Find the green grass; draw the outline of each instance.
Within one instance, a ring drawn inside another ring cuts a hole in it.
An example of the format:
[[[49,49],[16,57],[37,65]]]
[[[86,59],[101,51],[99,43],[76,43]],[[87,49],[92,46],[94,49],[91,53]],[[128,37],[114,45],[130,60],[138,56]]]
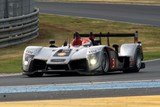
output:
[[[125,23],[116,22],[100,20],[90,19],[85,18],[69,17],[65,16],[49,15],[41,14],[40,17],[40,33],[39,37],[35,39],[25,43],[19,45],[7,47],[8,48],[1,48],[0,55],[0,73],[10,73],[21,72],[21,63],[23,51],[24,50],[26,46],[35,45],[41,46],[46,46],[50,45],[48,43],[49,39],[54,39],[56,40],[56,44],[60,46],[62,45],[63,41],[69,37],[71,41],[73,36],[72,36],[75,31],[77,31],[81,33],[88,33],[92,31],[94,33],[98,33],[100,32],[105,33],[109,31],[109,32],[118,33],[129,33],[137,31],[139,31],[140,41],[142,41],[143,45],[145,60],[151,59],[160,58],[160,28],[142,25],[131,24]],[[120,44],[128,42],[133,42],[133,39],[129,39],[129,38],[125,39],[115,38],[116,39],[111,39],[111,43],[115,43]],[[104,38],[103,42],[104,44],[106,40]]]
[[[147,52],[143,53],[145,54],[145,60],[148,60],[160,58],[160,52],[158,51],[156,52]]]
[[[20,72],[21,70],[21,58],[15,58],[8,60],[4,61],[0,61],[0,68],[1,66],[0,71],[4,73],[9,73]]]

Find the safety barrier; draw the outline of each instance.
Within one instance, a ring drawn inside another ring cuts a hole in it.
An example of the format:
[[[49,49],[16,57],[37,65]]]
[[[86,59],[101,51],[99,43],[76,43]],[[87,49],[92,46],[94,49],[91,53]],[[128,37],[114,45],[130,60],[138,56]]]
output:
[[[39,21],[38,15],[39,13],[39,9],[35,9],[35,11],[34,12],[27,15],[20,16],[16,17],[1,19],[0,20],[0,47],[5,47],[9,46],[14,45],[25,42],[37,37],[39,35],[38,31],[39,29],[38,25]]]

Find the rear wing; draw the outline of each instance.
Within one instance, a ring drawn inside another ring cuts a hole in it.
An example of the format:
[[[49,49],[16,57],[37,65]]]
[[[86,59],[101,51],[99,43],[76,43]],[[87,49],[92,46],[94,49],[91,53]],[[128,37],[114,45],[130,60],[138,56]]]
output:
[[[99,37],[100,41],[100,45],[101,43],[101,39],[102,37],[106,37],[107,38],[107,42],[108,46],[110,46],[109,39],[111,37],[133,37],[134,39],[134,43],[138,43],[138,31],[134,32],[136,33],[111,33],[109,32],[105,34],[106,33],[101,33],[101,32],[98,34],[93,34],[91,31],[90,34],[78,34],[82,37],[91,37],[89,36]]]

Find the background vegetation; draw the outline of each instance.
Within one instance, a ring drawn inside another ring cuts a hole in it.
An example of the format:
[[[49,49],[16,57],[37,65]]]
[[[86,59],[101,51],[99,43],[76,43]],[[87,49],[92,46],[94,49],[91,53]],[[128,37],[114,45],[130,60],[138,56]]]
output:
[[[100,32],[105,33],[109,32],[116,33],[129,33],[137,31],[139,31],[139,37],[140,41],[142,41],[143,45],[145,60],[151,59],[160,58],[160,28],[156,27],[141,25],[124,23],[101,20],[97,20],[84,18],[71,17],[65,16],[50,15],[42,14],[40,16],[40,33],[39,37],[35,39],[25,43],[19,45],[7,47],[8,48],[1,48],[0,55],[0,73],[6,73],[21,72],[21,65],[22,55],[24,50],[26,46],[35,45],[49,46],[49,42],[48,44],[49,39],[55,39],[57,45],[61,46],[64,40],[68,38],[72,40],[74,31],[77,31],[81,33],[90,33],[88,32],[98,33]],[[121,38],[114,38],[116,39],[111,39],[111,43],[116,43],[120,45],[120,44],[129,42],[133,42],[133,38],[125,38],[127,39]],[[106,41],[104,38],[103,42],[105,45]]]

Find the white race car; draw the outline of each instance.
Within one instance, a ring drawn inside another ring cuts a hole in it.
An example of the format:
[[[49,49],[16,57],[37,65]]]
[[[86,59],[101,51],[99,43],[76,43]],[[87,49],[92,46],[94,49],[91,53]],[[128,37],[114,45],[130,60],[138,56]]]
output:
[[[30,46],[26,47],[26,48],[23,55],[23,60],[22,65],[23,63],[23,70],[24,74],[30,77],[37,77],[41,76],[45,73],[62,73],[75,72],[86,75],[104,74],[108,72],[119,71],[123,71],[124,73],[133,72],[139,72],[140,69],[145,68],[145,64],[142,62],[143,58],[143,53],[142,46],[141,42],[138,42],[138,32],[134,33],[126,34],[111,34],[109,33],[105,34],[99,33],[101,34],[92,34],[96,37],[100,39],[99,40],[95,40],[94,43],[87,38],[91,35],[89,34],[80,34],[80,35],[82,39],[82,45],[80,46],[72,46],[68,43],[66,43],[61,47],[57,47],[52,44],[56,43],[54,41],[50,41],[51,45],[50,47],[34,46]],[[113,49],[110,45],[109,41],[109,37],[134,37],[134,43],[132,43],[122,44],[120,47],[116,44],[113,45]],[[101,45],[101,38],[105,38],[107,42],[107,45]]]

